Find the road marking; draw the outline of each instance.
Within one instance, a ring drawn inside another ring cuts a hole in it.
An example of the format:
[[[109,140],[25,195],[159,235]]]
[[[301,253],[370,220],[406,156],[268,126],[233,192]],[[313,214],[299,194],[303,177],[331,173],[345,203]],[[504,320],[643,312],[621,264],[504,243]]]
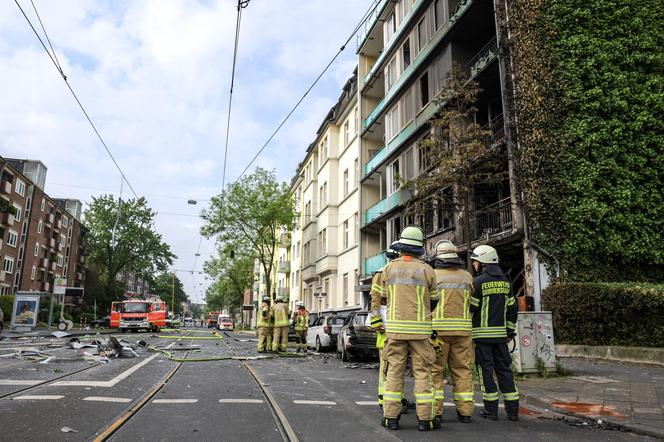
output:
[[[91,397],[86,397],[83,399],[84,401],[105,402],[124,403],[129,403],[133,399],[127,398],[105,397],[99,397],[93,396]]]
[[[152,403],[161,404],[185,404],[194,403],[198,402],[198,399],[156,399],[152,401]]]
[[[322,401],[302,400],[294,400],[293,402],[294,404],[307,405],[336,405],[336,402],[332,401]]]
[[[362,406],[374,406],[378,405],[378,401],[355,401],[355,404]],[[454,407],[455,405],[454,403],[450,402],[444,402],[443,406],[448,407]],[[499,408],[504,408],[504,404],[500,403],[502,404],[499,404]],[[299,401],[303,403],[308,401]],[[293,402],[298,403],[298,401]],[[332,403],[333,404],[328,404],[330,405],[334,404]]]
[[[219,399],[219,403],[223,403],[236,404],[240,403],[255,404],[260,404],[264,403],[264,401],[259,399]]]
[[[0,385],[3,386],[30,386],[38,384],[43,382],[46,380],[17,380],[3,379],[1,380],[0,381]]]
[[[378,401],[356,401],[355,404],[363,406],[373,406],[378,405]]]
[[[13,400],[58,400],[64,398],[64,396],[62,395],[24,395],[26,396],[22,396],[14,397]]]
[[[160,355],[159,353],[158,353],[133,366],[117,376],[108,381],[60,381],[49,384],[49,386],[75,386],[94,387],[111,388],[134,373]]]

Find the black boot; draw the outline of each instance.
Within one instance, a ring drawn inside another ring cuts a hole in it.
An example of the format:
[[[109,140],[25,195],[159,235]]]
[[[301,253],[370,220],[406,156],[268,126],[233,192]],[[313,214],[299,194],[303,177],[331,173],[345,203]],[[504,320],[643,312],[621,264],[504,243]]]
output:
[[[512,414],[508,415],[508,417],[509,420],[514,422],[519,420],[519,418],[518,414]]]
[[[399,419],[397,418],[386,418],[384,417],[381,424],[391,430],[399,430]]]
[[[491,420],[497,420],[497,413],[492,413],[488,411],[485,409],[481,409],[480,412],[480,416],[486,419]]]
[[[471,423],[472,421],[472,420],[471,416],[461,415],[457,410],[457,417],[460,422],[465,423]]]
[[[432,422],[433,424],[433,429],[438,429],[442,428],[442,415],[439,415],[435,416]]]
[[[421,431],[429,431],[434,429],[434,424],[433,420],[429,421],[419,420],[418,423],[418,430]]]

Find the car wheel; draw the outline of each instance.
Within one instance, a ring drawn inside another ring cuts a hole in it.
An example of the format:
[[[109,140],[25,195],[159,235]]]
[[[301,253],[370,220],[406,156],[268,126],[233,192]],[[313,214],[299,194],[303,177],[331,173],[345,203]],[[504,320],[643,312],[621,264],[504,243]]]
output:
[[[316,351],[320,353],[323,352],[323,347],[321,346],[320,337],[318,336],[316,336]]]

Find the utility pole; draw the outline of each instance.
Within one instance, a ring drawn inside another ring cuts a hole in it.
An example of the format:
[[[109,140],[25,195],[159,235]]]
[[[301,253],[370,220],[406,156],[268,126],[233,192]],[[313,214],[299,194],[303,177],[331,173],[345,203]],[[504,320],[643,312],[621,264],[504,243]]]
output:
[[[175,272],[172,272],[172,296],[171,307],[173,311],[173,318],[175,315],[175,306],[174,302],[175,294]]]

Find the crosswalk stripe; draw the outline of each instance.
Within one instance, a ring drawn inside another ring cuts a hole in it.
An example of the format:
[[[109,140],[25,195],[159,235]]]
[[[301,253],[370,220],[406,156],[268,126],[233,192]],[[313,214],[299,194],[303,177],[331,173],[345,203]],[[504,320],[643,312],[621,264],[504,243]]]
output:
[[[111,388],[137,371],[160,355],[159,353],[147,358],[141,362],[131,367],[117,376],[108,381],[60,381],[49,384],[49,386],[75,386],[94,387]]]
[[[187,404],[194,403],[198,402],[198,399],[156,399],[152,401],[152,402],[156,404]]]
[[[26,395],[22,396],[18,396],[13,398],[13,400],[58,400],[64,398],[64,396],[62,395]]]
[[[5,379],[1,379],[0,382],[0,386],[30,386],[38,384],[43,382],[46,380],[17,380]]]
[[[294,404],[307,405],[336,405],[336,402],[332,401],[324,401],[304,400],[294,400],[293,402]]]
[[[123,403],[127,403],[132,402],[130,398],[105,397],[98,397],[92,396],[94,397],[86,397],[83,399],[84,401],[105,402]]]
[[[363,406],[373,406],[378,405],[378,401],[356,401],[355,404]]]
[[[241,403],[254,404],[260,404],[264,403],[264,401],[259,399],[219,399],[219,403],[237,404]]]

